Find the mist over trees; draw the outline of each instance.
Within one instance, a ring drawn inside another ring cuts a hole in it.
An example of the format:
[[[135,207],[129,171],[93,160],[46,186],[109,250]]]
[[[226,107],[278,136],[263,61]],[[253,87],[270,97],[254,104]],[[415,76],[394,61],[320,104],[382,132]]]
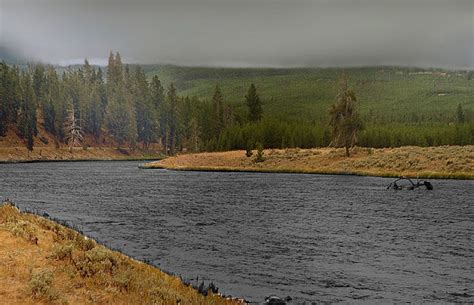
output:
[[[74,141],[73,145],[114,146],[118,148],[160,150],[168,155],[182,152],[209,151],[239,149],[255,149],[257,142],[266,148],[306,148],[328,146],[332,141],[335,146],[351,147],[355,145],[371,147],[392,147],[408,145],[425,146],[474,144],[474,131],[471,112],[460,104],[452,113],[452,123],[434,125],[418,124],[419,117],[429,115],[420,113],[415,117],[407,117],[408,123],[394,122],[381,123],[381,118],[369,112],[361,117],[351,110],[356,102],[355,93],[349,90],[346,83],[341,89],[327,120],[299,120],[285,115],[289,111],[305,111],[294,107],[291,100],[287,102],[287,108],[278,108],[281,112],[279,116],[264,111],[272,104],[272,97],[259,94],[258,83],[249,86],[246,94],[241,96],[237,102],[230,103],[221,86],[215,85],[208,100],[194,96],[181,96],[175,84],[170,82],[165,87],[157,75],[148,77],[143,67],[136,65],[131,66],[123,64],[119,53],[110,52],[107,70],[91,65],[86,59],[83,65],[63,70],[39,64],[21,68],[0,63],[0,136],[6,135],[8,131],[13,131],[23,139],[26,147],[31,150],[42,127],[54,137],[56,146],[62,144],[71,145],[71,122],[74,121],[74,130],[79,130],[85,141]],[[363,91],[357,93],[360,105],[364,104]],[[195,73],[206,73],[203,69]],[[382,114],[389,116],[393,114],[387,112]],[[365,128],[360,130],[362,121]]]

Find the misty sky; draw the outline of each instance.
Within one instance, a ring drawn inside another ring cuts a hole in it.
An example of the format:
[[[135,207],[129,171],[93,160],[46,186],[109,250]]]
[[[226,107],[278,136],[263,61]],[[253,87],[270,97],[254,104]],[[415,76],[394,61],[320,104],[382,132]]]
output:
[[[221,66],[337,66],[392,65],[425,66],[452,68],[474,68],[474,0],[236,0],[134,0],[0,0],[0,44],[21,54],[49,62],[65,64],[82,61],[85,56],[95,63],[103,63],[110,50],[119,51],[126,62],[155,63],[170,63],[182,65]]]

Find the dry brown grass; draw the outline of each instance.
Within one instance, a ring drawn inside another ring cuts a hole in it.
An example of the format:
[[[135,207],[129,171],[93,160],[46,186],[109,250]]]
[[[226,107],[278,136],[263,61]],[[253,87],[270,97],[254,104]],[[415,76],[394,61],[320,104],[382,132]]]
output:
[[[137,149],[133,151],[127,150],[116,150],[117,145],[110,139],[104,142],[99,142],[89,135],[86,138],[86,143],[87,149],[80,147],[74,147],[71,153],[69,147],[63,143],[56,143],[60,146],[56,148],[54,137],[50,134],[44,131],[43,127],[39,125],[39,133],[34,142],[34,148],[32,152],[28,151],[23,140],[19,138],[13,130],[9,130],[5,136],[0,138],[0,162],[48,161],[75,160],[110,160],[159,159],[161,156],[158,145],[153,146],[150,151],[145,152]],[[43,143],[40,138],[48,140],[47,144]]]
[[[329,174],[351,174],[395,177],[400,176],[426,178],[447,178],[474,179],[474,146],[444,146],[440,147],[406,147],[381,149],[365,148],[355,148],[350,158],[345,157],[343,149],[326,148],[310,149],[265,150],[265,162],[255,162],[254,157],[247,158],[244,151],[234,151],[210,153],[189,154],[181,155],[146,164],[145,168],[162,168],[180,170],[237,171],[312,173]]]
[[[53,147],[35,147],[33,151],[29,152],[23,145],[18,147],[0,147],[0,162],[5,162],[46,161],[79,160],[132,160],[155,159],[159,159],[161,155],[159,152],[145,152],[138,150],[133,151],[123,150],[120,151],[112,147],[88,147],[85,151],[83,148],[75,147],[71,153],[67,147],[62,147],[57,149]]]
[[[106,248],[70,229],[51,221],[35,215],[22,213],[10,204],[3,204],[0,209],[0,300],[9,304],[177,304],[178,299],[183,304],[239,304],[237,300],[227,300],[217,295],[209,295],[205,297],[192,288],[185,285],[177,278],[164,273],[153,267]],[[33,244],[27,234],[15,234],[15,224],[21,224],[22,230],[30,232],[38,239]]]

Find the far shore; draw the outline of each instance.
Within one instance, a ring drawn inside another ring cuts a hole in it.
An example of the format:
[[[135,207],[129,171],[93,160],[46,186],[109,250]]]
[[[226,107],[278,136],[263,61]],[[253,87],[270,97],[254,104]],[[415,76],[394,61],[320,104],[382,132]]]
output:
[[[44,162],[84,161],[139,161],[160,160],[164,157],[159,151],[146,151],[138,149],[134,150],[124,149],[120,149],[109,147],[89,147],[85,149],[79,147],[75,148],[71,151],[66,147],[57,148],[51,147],[35,147],[34,150],[29,152],[25,147],[0,147],[0,163],[21,163]]]
[[[344,154],[344,149],[326,148],[302,149],[295,148],[289,149],[270,149],[264,150],[264,162],[255,162],[256,150],[251,157],[246,157],[244,150],[208,153],[183,154],[157,161],[144,164],[141,168],[198,171],[226,171],[249,172],[288,173],[323,174],[357,175],[368,176],[445,179],[474,179],[474,145],[462,146],[416,147],[411,146],[395,148],[386,148],[378,149],[357,147],[353,149],[351,157],[347,158]]]

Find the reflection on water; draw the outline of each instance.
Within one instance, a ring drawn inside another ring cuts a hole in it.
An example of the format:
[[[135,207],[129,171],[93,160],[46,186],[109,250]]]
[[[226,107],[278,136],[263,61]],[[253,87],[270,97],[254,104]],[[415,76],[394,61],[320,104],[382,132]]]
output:
[[[145,259],[168,271],[188,277],[215,281],[223,293],[243,297],[254,302],[260,302],[268,295],[292,296],[294,303],[317,301],[341,302],[474,302],[474,249],[472,238],[474,234],[474,181],[433,180],[435,191],[389,191],[384,188],[392,179],[368,177],[278,174],[190,172],[157,170],[139,170],[137,162],[76,162],[61,163],[0,164],[0,197],[9,197],[22,208],[36,209],[79,226],[88,234],[139,259]]]

